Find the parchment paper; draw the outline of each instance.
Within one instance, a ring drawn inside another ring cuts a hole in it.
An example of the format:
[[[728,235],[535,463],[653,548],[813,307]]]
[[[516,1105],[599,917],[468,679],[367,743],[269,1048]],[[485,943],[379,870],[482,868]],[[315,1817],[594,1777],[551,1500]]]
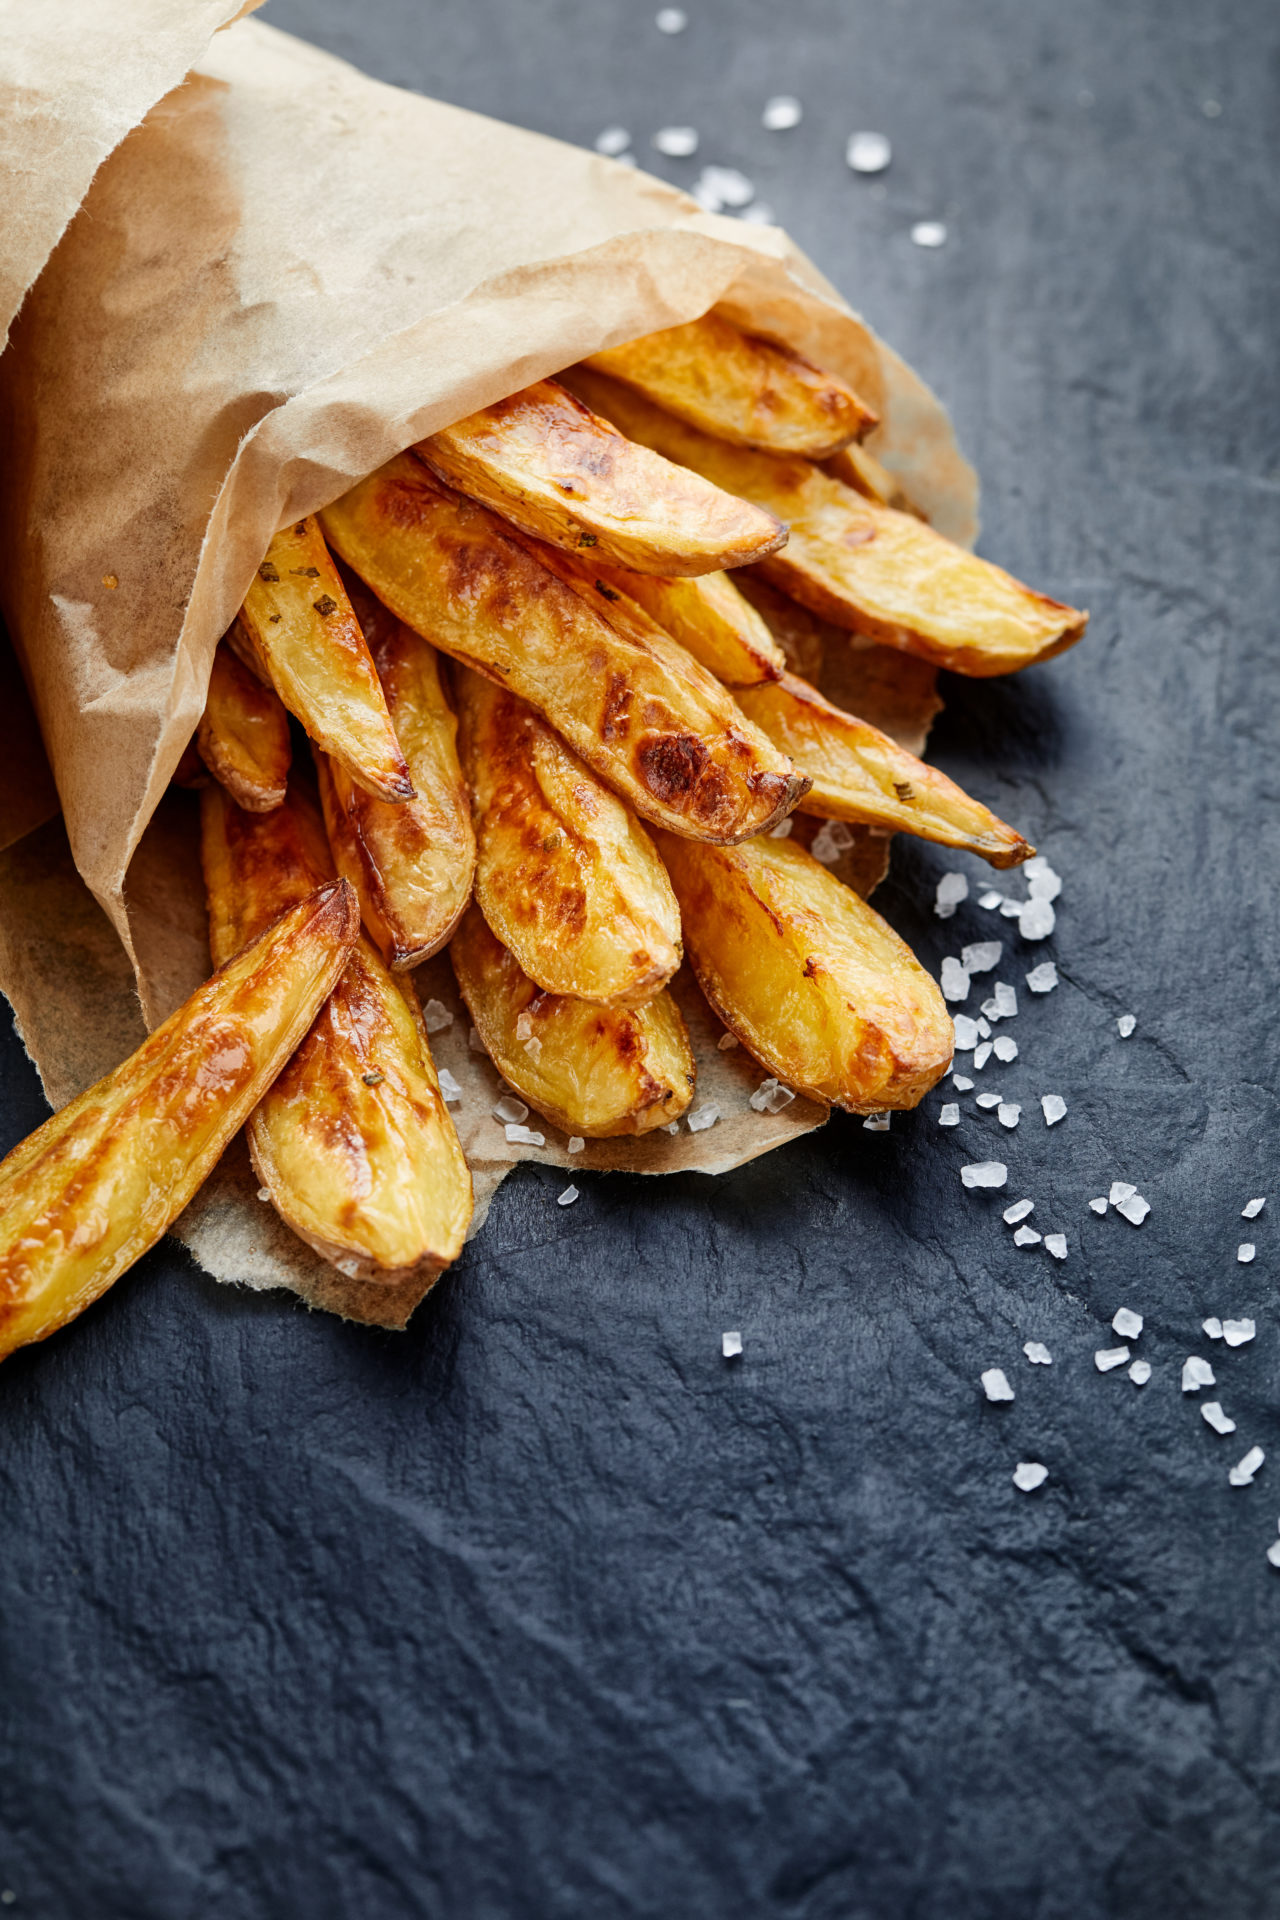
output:
[[[463,414],[602,347],[718,306],[847,375],[883,416],[875,447],[938,525],[963,540],[974,533],[975,484],[937,400],[862,324],[783,234],[703,214],[686,196],[616,163],[379,84],[292,38],[247,19],[220,36],[185,84],[161,100],[109,156],[27,300],[0,365],[0,419],[15,456],[0,475],[0,592],[57,780],[67,835],[48,827],[0,860],[0,980],[53,1100],[63,1100],[134,1046],[141,1031],[125,990],[131,963],[146,1020],[161,1019],[208,970],[190,805],[165,788],[202,709],[211,655],[277,525],[318,508],[399,449]],[[546,1152],[511,1147],[487,1115],[496,1076],[466,1047],[461,1017],[436,1049],[466,1089],[458,1120],[483,1208],[498,1179],[521,1156],[571,1165],[722,1171],[822,1121],[821,1110],[799,1100],[779,1116],[755,1115],[744,1103],[761,1070],[701,1045],[699,1101],[723,1098],[726,1118],[706,1133],[597,1144],[572,1163],[549,1129]],[[256,1199],[246,1162],[234,1151],[178,1229],[215,1277],[284,1286],[359,1318],[401,1325],[415,1301],[342,1281],[295,1242]],[[424,990],[449,999],[447,962]],[[73,875],[72,860],[101,909],[96,919]]]

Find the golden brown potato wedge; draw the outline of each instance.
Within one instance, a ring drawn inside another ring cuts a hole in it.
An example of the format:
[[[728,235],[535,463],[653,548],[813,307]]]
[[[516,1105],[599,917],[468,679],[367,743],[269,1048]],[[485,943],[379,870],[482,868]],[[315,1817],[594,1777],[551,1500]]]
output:
[[[876,505],[808,461],[757,452],[711,438],[630,389],[590,369],[575,369],[569,378],[573,388],[632,437],[778,513],[791,527],[788,545],[761,563],[766,578],[821,617],[970,676],[1006,673],[1061,652],[1082,636],[1089,616],[1030,589],[990,563],[959,548],[912,515]]]
[[[326,825],[335,864],[358,890],[366,929],[394,971],[411,970],[446,944],[470,898],[476,855],[470,800],[458,760],[456,719],[443,689],[437,651],[401,622],[354,577],[347,584],[374,661],[415,788],[414,800],[393,805],[376,799],[355,784],[342,766],[316,751],[316,765]]]
[[[804,813],[902,831],[936,842],[981,854],[993,867],[1008,868],[1029,859],[1035,851],[1024,838],[937,770],[916,758],[884,733],[833,705],[803,679],[788,673],[771,685],[739,690],[738,697],[743,709],[812,778],[813,785],[801,804]]]
[[[850,444],[823,462],[824,469],[830,476],[879,505],[910,513],[921,519],[926,518],[910,499],[893,473],[880,462],[866,447]]]
[[[541,992],[492,932],[474,903],[451,942],[450,953],[460,991],[491,1060],[528,1104],[571,1135],[596,1138],[643,1134],[678,1119],[688,1106],[695,1086],[695,1066],[684,1021],[670,994],[664,991],[640,1008],[611,1007]]]
[[[668,834],[659,840],[680,902],[688,951],[703,992],[720,1018],[781,1082],[814,1098],[858,1112],[914,1107],[948,1068],[954,1045],[954,1027],[939,989],[905,944],[866,902],[790,839],[760,838],[733,848],[701,847]]]
[[[472,1211],[472,1184],[451,1119],[444,1104],[412,983],[390,973],[367,939],[360,938],[329,999],[282,1073],[249,1117],[246,1130],[254,1167],[281,1216],[295,1233],[349,1277],[388,1282],[436,1274],[460,1252]],[[202,796],[202,846],[214,957],[234,946],[280,903],[305,892],[329,858],[319,814],[295,787],[272,813],[253,815],[238,809],[219,786]]]
[[[419,460],[405,453],[366,479],[323,512],[325,529],[343,559],[400,618],[433,643],[507,687],[539,711],[587,765],[649,821],[700,837],[733,841],[763,829],[790,811],[806,787],[789,762],[742,714],[724,688],[635,607],[606,606],[584,586],[573,562],[555,548],[537,543],[437,480]]]
[[[0,1164],[0,1357],[50,1334],[85,1309],[150,1247],[183,1209],[303,1036],[344,967],[358,934],[358,907],[352,890],[342,881],[319,888],[283,914],[203,985],[118,1068],[40,1127]]]
[[[646,1005],[676,972],[681,958],[679,913],[666,871],[643,827],[526,703],[468,669],[455,668],[463,761],[473,798],[478,846],[475,898],[491,928],[538,987],[550,993],[621,1006]]]
[[[583,563],[582,576],[607,603],[620,594],[637,604],[647,615],[722,683],[733,688],[774,680],[786,665],[785,657],[759,614],[744,598],[728,573],[711,573],[695,579],[642,575],[621,568],[589,567]]]
[[[689,471],[630,441],[554,381],[544,380],[420,442],[415,450],[443,481],[498,513],[528,533],[576,554],[583,551],[641,572],[676,576],[697,575],[759,559],[783,544],[787,532],[774,515],[717,488]]]
[[[215,651],[205,710],[197,732],[198,751],[206,767],[241,806],[251,811],[266,811],[280,804],[285,796],[291,759],[291,744],[287,712],[276,694],[244,665],[225,641]]]
[[[242,635],[287,709],[297,717],[312,740],[344,766],[357,785],[390,802],[412,799],[413,787],[360,626],[315,517],[310,516],[277,532],[246,596],[239,618]]]
[[[586,365],[636,388],[678,417],[733,444],[822,459],[878,425],[877,417],[845,382],[820,370],[792,350],[743,331],[713,311],[693,322],[658,332],[590,357]]]

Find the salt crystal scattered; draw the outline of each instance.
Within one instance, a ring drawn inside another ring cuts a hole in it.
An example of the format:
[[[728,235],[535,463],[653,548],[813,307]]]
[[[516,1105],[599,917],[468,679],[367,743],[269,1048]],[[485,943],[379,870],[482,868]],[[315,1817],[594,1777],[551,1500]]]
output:
[[[1067,1110],[1066,1104],[1062,1097],[1055,1094],[1048,1094],[1041,1096],[1042,1110],[1046,1124],[1051,1126],[1059,1122],[1066,1116]]]
[[[1004,896],[995,890],[988,889],[979,896],[978,903],[979,907],[987,910],[991,910],[1001,905]]]
[[[738,1047],[739,1043],[737,1036],[729,1030],[722,1034],[717,1043],[717,1049],[721,1051],[729,1051]]]
[[[1234,1348],[1253,1340],[1256,1335],[1256,1325],[1252,1318],[1236,1320],[1225,1320],[1222,1324],[1222,1336],[1227,1346]]]
[[[1214,1401],[1200,1405],[1202,1416],[1208,1425],[1222,1436],[1236,1431],[1237,1423],[1226,1415],[1220,1403]]]
[[[779,822],[770,830],[769,837],[783,839],[790,837],[792,833],[794,824],[793,819],[789,816]]]
[[[1250,1200],[1242,1210],[1242,1217],[1250,1220],[1256,1217],[1262,1210],[1266,1204],[1265,1197],[1258,1197]]]
[[[843,822],[825,820],[811,842],[809,852],[824,865],[832,865],[853,843],[853,836],[850,830]]]
[[[980,1037],[975,1019],[968,1015],[960,1013],[953,1016],[955,1035],[955,1046],[958,1051],[971,1051],[977,1046]]]
[[[1130,1359],[1130,1350],[1126,1345],[1112,1349],[1097,1350],[1094,1355],[1095,1365],[1099,1372],[1108,1372],[1127,1364]]]
[[[526,1010],[520,1013],[517,1019],[515,1030],[516,1038],[526,1043],[533,1034],[533,1022],[531,1014]]]
[[[1123,1339],[1136,1339],[1141,1335],[1144,1325],[1144,1316],[1125,1307],[1121,1307],[1116,1311],[1111,1323],[1113,1330]]]
[[[615,126],[604,129],[597,137],[595,143],[596,150],[606,156],[615,157],[625,151],[631,143],[631,136],[627,130]]]
[[[539,1058],[543,1048],[543,1042],[539,1037],[531,1036],[524,1041],[524,1049],[529,1056],[535,1063]]]
[[[802,117],[801,103],[793,96],[782,95],[773,97],[766,102],[762,116],[762,123],[767,130],[774,131],[789,130],[799,124]]]
[[[1211,1386],[1216,1384],[1214,1372],[1210,1364],[1199,1356],[1191,1356],[1184,1363],[1181,1378],[1182,1389],[1184,1393],[1198,1392],[1202,1386]]]
[[[268,1189],[264,1187],[258,1190],[257,1197],[260,1202],[268,1202],[271,1196]]]
[[[1020,1491],[1029,1492],[1037,1490],[1048,1479],[1048,1470],[1043,1464],[1035,1462],[1019,1462],[1015,1468],[1012,1477],[1015,1485]]]
[[[680,1128],[680,1122],[677,1120],[663,1126],[662,1130],[668,1134],[673,1136],[678,1135]]]
[[[689,1113],[686,1118],[689,1131],[694,1133],[711,1128],[720,1118],[719,1108],[713,1103],[704,1103]]]
[[[1001,1102],[997,1110],[997,1118],[1000,1124],[1008,1129],[1013,1129],[1018,1125],[1022,1109],[1020,1103],[1009,1103]]]
[[[1270,1564],[1275,1568],[1280,1569],[1280,1538],[1267,1549],[1266,1556]]]
[[[472,1025],[469,1030],[468,1043],[470,1050],[482,1055],[487,1055],[487,1049],[477,1029]]]
[[[998,963],[1003,950],[1003,942],[993,940],[971,944],[962,948],[961,963],[971,975],[991,971]]]
[[[1030,1363],[1040,1365],[1048,1365],[1052,1363],[1052,1356],[1049,1349],[1043,1343],[1033,1340],[1028,1340],[1024,1345],[1023,1351]]]
[[[1011,1035],[1004,1034],[996,1037],[992,1043],[996,1058],[1003,1063],[1009,1063],[1018,1057],[1018,1044]]]
[[[627,151],[616,156],[616,163],[629,168],[635,168],[639,165],[637,159],[634,153]]]
[[[940,980],[941,987],[945,1000],[954,1001],[964,1000],[970,990],[970,979],[967,971],[955,957],[949,956],[942,960]]]
[[[740,1356],[743,1350],[741,1332],[736,1331],[727,1331],[722,1334],[722,1357],[729,1358]]]
[[[660,129],[652,136],[652,146],[667,157],[684,158],[692,156],[698,148],[698,133],[693,127],[674,126]]]
[[[923,221],[915,224],[910,231],[910,237],[913,243],[919,247],[927,249],[937,249],[945,245],[948,236],[946,225],[940,221]]]
[[[425,1003],[422,1009],[424,1025],[429,1035],[442,1031],[452,1026],[455,1015],[439,1000],[432,998]]]
[[[1136,1027],[1136,1018],[1133,1014],[1127,1013],[1117,1017],[1116,1024],[1120,1037],[1127,1038],[1132,1035]]]
[[[1039,898],[1051,901],[1058,899],[1062,889],[1062,880],[1043,855],[1037,855],[1023,865],[1022,871],[1028,882],[1028,891],[1032,898]]]
[[[738,170],[709,164],[703,168],[694,191],[696,196],[715,203],[709,210],[718,211],[725,207],[737,209],[745,206],[754,198],[755,190],[751,180]]]
[[[1128,1375],[1135,1386],[1141,1387],[1146,1385],[1150,1379],[1152,1370],[1151,1363],[1143,1358],[1134,1362],[1128,1371]]]
[[[655,15],[655,25],[660,32],[667,35],[676,35],[685,30],[688,24],[688,16],[684,10],[676,7],[664,7]]]
[[[1019,917],[1023,910],[1026,903],[1007,897],[1003,897],[1000,902],[999,911],[1002,917],[1013,918]]]
[[[850,169],[861,174],[878,174],[889,166],[892,156],[891,145],[886,135],[871,131],[858,131],[849,137],[846,148],[846,162]]]
[[[1229,1470],[1229,1483],[1233,1486],[1243,1486],[1251,1483],[1265,1459],[1265,1453],[1260,1447],[1254,1446],[1246,1454],[1237,1465]]]
[[[770,1078],[761,1083],[750,1097],[749,1104],[754,1111],[776,1114],[793,1101],[796,1096],[792,1090],[780,1084],[776,1078]]]
[[[966,1075],[953,1073],[952,1078],[953,1087],[957,1090],[962,1092],[971,1091],[975,1083]]]
[[[1242,1264],[1246,1264],[1252,1262],[1256,1254],[1256,1246],[1252,1243],[1241,1243],[1237,1249],[1237,1261]]]
[[[940,918],[948,918],[953,916],[958,905],[968,897],[969,885],[967,877],[959,871],[950,871],[943,874],[937,884],[935,896],[935,915]]]
[[[441,1093],[446,1104],[460,1102],[463,1097],[463,1089],[454,1076],[445,1068],[440,1068],[438,1074]]]
[[[1135,1195],[1137,1190],[1134,1185],[1121,1181],[1114,1181],[1110,1188],[1108,1196],[1110,1202],[1114,1207]]]
[[[984,1039],[990,1039],[992,1030],[986,1019],[980,1015],[976,1023],[979,1036]]]
[[[1029,1199],[1024,1199],[1012,1204],[1003,1211],[1002,1217],[1005,1223],[1012,1225],[1022,1221],[1034,1211],[1034,1202]]]
[[[957,1103],[948,1103],[943,1106],[940,1112],[938,1122],[940,1126],[950,1127],[958,1125],[960,1120],[960,1109]]]
[[[509,1143],[540,1147],[545,1146],[545,1135],[520,1124],[506,1124],[505,1135]]]
[[[1028,988],[1034,993],[1043,994],[1052,991],[1059,983],[1056,965],[1052,962],[1044,962],[1029,971],[1025,977]]]
[[[891,1115],[887,1110],[867,1116],[863,1121],[863,1126],[865,1130],[879,1131],[886,1132],[890,1130]]]
[[[558,1195],[557,1204],[562,1207],[566,1207],[575,1203],[579,1197],[579,1190],[572,1184]]]
[[[988,1402],[998,1403],[1013,1402],[1015,1398],[1014,1392],[1003,1370],[999,1368],[992,1368],[982,1372],[981,1381]]]
[[[1215,1340],[1223,1338],[1223,1322],[1215,1316],[1205,1319],[1202,1323],[1202,1329],[1209,1338]]]
[[[528,1106],[512,1095],[504,1095],[492,1108],[493,1117],[504,1123],[518,1123],[528,1118],[529,1110]]]
[[[1028,1226],[1019,1226],[1013,1237],[1015,1246],[1024,1247],[1041,1244],[1042,1237],[1039,1232]]]
[[[583,1151],[585,1147],[585,1139],[580,1136],[572,1136],[568,1138],[567,1147],[568,1154],[575,1155]]]
[[[961,1170],[962,1184],[968,1189],[998,1189],[1005,1186],[1007,1179],[1007,1165],[995,1160],[963,1166]]]
[[[1066,1235],[1059,1232],[1045,1235],[1044,1245],[1047,1252],[1056,1259],[1063,1260],[1068,1256],[1068,1245]]]
[[[1093,1199],[1088,1203],[1091,1211],[1098,1215],[1102,1215],[1106,1213],[1108,1204],[1107,1198],[1103,1195]]]
[[[977,1094],[975,1103],[980,1109],[989,1110],[998,1107],[1001,1101],[1001,1094],[989,1091]]]
[[[1018,912],[1019,932],[1024,939],[1034,941],[1048,937],[1053,931],[1056,921],[1055,911],[1049,900],[1033,896]]]
[[[745,223],[761,225],[776,225],[777,221],[773,208],[768,203],[757,201],[744,209],[740,217]],[[775,831],[775,837],[787,837],[785,835]]]
[[[1006,983],[995,982],[991,999],[984,1003],[981,1010],[984,1016],[991,1020],[1014,1017],[1018,1012],[1016,993],[1014,989]]]
[[[976,1070],[982,1070],[991,1056],[993,1049],[992,1041],[984,1040],[977,1047],[974,1053],[972,1064]]]
[[[1140,1226],[1151,1210],[1150,1205],[1143,1196],[1136,1194],[1123,1200],[1116,1205],[1116,1211],[1136,1226]]]

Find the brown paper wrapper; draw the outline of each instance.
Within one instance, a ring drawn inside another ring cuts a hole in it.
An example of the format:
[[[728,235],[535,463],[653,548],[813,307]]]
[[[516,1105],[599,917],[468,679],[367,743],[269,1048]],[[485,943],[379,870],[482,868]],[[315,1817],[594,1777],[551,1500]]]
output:
[[[65,829],[50,824],[0,857],[0,981],[56,1104],[116,1062],[208,972],[191,803],[165,790],[202,710],[212,654],[277,526],[319,508],[399,450],[454,419],[603,347],[719,307],[846,375],[882,414],[874,449],[939,527],[964,541],[973,535],[976,486],[938,401],[856,317],[784,234],[707,215],[671,187],[594,155],[381,85],[290,37],[247,19],[216,39],[185,84],[159,101],[106,159],[25,304],[0,365],[0,420],[15,457],[0,475],[0,592],[58,785]],[[477,1181],[478,1218],[498,1181],[520,1157],[568,1167],[724,1171],[822,1122],[822,1110],[800,1099],[775,1117],[746,1107],[762,1070],[714,1045],[720,1029],[688,991],[700,1070],[698,1101],[720,1104],[723,1118],[707,1132],[596,1143],[574,1158],[548,1127],[545,1151],[511,1146],[488,1113],[498,1086],[492,1067],[468,1049],[462,1012],[432,1046],[465,1088],[457,1124]],[[345,1281],[292,1238],[260,1202],[242,1148],[234,1149],[177,1229],[215,1278],[292,1287],[308,1300],[379,1324],[402,1325],[418,1295]],[[879,673],[883,707],[865,714],[919,746],[933,706],[932,677],[905,693],[896,665]],[[435,962],[422,992],[457,1007],[447,961]],[[851,853],[864,887],[884,862],[866,835]],[[846,642],[829,652],[844,670],[859,658]],[[864,661],[861,686],[870,702],[878,676]]]

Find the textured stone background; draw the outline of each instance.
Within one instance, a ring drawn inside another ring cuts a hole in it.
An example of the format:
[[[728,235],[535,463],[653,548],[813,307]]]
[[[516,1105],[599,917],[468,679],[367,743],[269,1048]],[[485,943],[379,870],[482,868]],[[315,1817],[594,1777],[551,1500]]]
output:
[[[985,480],[985,551],[1095,611],[1085,646],[1012,684],[951,684],[935,758],[1036,837],[1066,879],[1055,939],[1000,966],[1010,981],[1052,952],[1065,984],[1014,1022],[1022,1060],[986,1080],[1028,1109],[1014,1135],[975,1112],[940,1134],[937,1097],[882,1136],[845,1121],[730,1178],[586,1181],[575,1209],[554,1206],[561,1178],[526,1168],[504,1187],[485,1232],[402,1338],[373,1334],[215,1287],[164,1246],[69,1332],[6,1363],[0,1386],[0,1886],[15,1914],[62,1920],[803,1916],[803,1920],[1256,1920],[1280,1899],[1280,1577],[1264,1560],[1280,1507],[1274,1199],[1255,1229],[1237,1220],[1245,1197],[1275,1189],[1277,279],[1274,86],[1280,15],[1253,0],[694,0],[683,38],[655,33],[652,0],[274,1],[267,16],[394,80],[585,143],[604,125],[697,124],[705,159],[738,165],[838,284],[941,391]],[[996,926],[971,903],[944,924],[927,907],[946,857],[899,841],[886,910],[931,963]],[[1065,1266],[1012,1246],[995,1198],[962,1192],[957,1167],[994,1150],[1072,1248]],[[1146,1313],[1147,1389],[1091,1365],[1119,1303]],[[1186,1353],[1209,1351],[1238,1435],[1211,1435],[1177,1381]],[[31,1071],[6,1035],[0,1122],[8,1145],[43,1113]],[[844,136],[861,125],[895,140],[883,192],[845,170]],[[1143,1229],[1086,1210],[1114,1176],[1135,1180],[1154,1207]],[[1206,1312],[1256,1315],[1255,1344],[1226,1356],[1197,1331]],[[778,90],[806,104],[798,131],[764,134],[758,110]],[[1225,1470],[1255,1440],[1273,1454],[1252,1489],[1230,1490]],[[1000,1363],[1016,1384],[1013,1408],[984,1405],[977,1375]],[[906,237],[920,217],[946,218],[950,244],[926,254]],[[1017,1459],[1043,1459],[1051,1480],[1030,1498],[1009,1483]],[[1034,1102],[1060,1091],[1070,1118],[1048,1134]],[[1021,1360],[1028,1335],[1050,1344],[1053,1368]],[[743,1360],[720,1360],[723,1328],[743,1329]]]

